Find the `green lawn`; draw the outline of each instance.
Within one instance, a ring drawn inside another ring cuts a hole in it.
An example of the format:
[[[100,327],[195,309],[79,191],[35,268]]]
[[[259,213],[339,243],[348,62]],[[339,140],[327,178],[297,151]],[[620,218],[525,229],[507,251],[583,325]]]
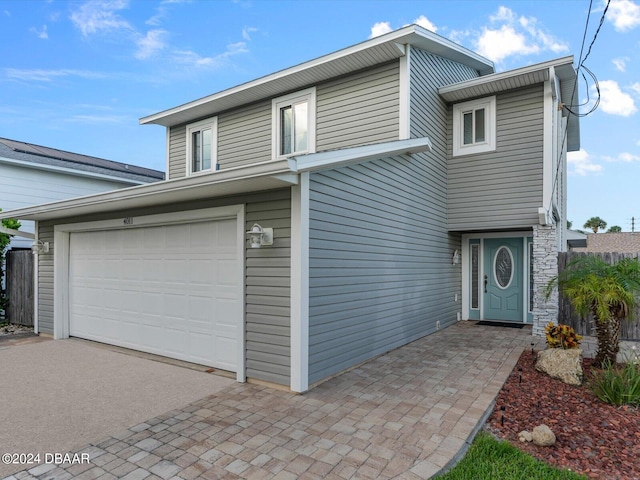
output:
[[[585,477],[569,471],[556,469],[526,454],[504,441],[498,441],[487,433],[481,431],[476,437],[463,459],[459,462],[457,466],[445,474],[436,478],[443,480],[480,480],[484,479],[509,480],[527,480],[531,479],[542,480],[584,480]]]

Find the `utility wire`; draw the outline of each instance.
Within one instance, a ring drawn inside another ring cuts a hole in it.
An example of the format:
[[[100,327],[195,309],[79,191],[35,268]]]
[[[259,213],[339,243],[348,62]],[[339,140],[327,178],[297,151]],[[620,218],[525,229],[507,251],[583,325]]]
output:
[[[594,112],[600,104],[601,94],[599,84],[597,78],[593,72],[584,65],[584,63],[590,54],[605,19],[611,0],[608,0],[593,38],[588,48],[586,55],[582,57],[586,40],[592,8],[593,0],[590,0],[581,47],[580,54],[576,70],[576,77],[581,73],[587,87],[587,102],[582,105],[571,105],[571,108],[565,105],[562,107],[569,113],[566,125],[562,139],[562,143],[559,151],[560,159],[562,157],[568,136],[569,125],[573,116],[580,117],[586,116]],[[597,94],[597,98],[592,107],[589,111],[583,114],[579,114],[579,107],[588,104],[590,100],[588,82],[584,72],[585,70],[594,82]],[[550,211],[553,203],[553,194],[556,190],[560,169],[562,162],[558,160],[551,192],[552,196],[547,211]],[[572,102],[575,96],[578,83],[577,78],[572,90],[572,93],[569,101]],[[575,107],[578,108],[575,112],[571,109]]]

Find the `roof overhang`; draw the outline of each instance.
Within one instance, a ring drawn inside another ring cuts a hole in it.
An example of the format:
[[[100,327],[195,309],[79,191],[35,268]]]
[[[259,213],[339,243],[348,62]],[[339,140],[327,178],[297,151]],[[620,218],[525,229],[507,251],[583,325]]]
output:
[[[295,163],[290,160],[277,160],[249,166],[233,168],[213,173],[165,181],[61,201],[13,210],[0,212],[0,218],[13,218],[21,220],[53,220],[73,216],[156,206],[156,205],[177,203],[204,198],[210,198],[282,188],[297,184],[298,176],[295,172]]]
[[[323,170],[329,168],[336,168],[354,163],[358,163],[380,158],[386,158],[401,155],[411,155],[416,153],[427,152],[431,151],[432,145],[429,139],[425,137],[423,138],[409,139],[362,146],[344,149],[308,154],[303,156],[295,157],[298,172]]]
[[[239,194],[256,192],[290,187],[299,183],[299,173],[340,167],[379,158],[388,158],[400,155],[408,155],[431,151],[431,143],[427,137],[414,139],[393,141],[364,146],[353,147],[265,162],[253,165],[231,168],[216,172],[139,186],[14,210],[0,211],[0,218],[14,218],[20,220],[56,220],[76,216],[128,210]]]
[[[340,76],[400,58],[406,54],[407,45],[412,45],[470,67],[484,75],[495,72],[493,63],[474,52],[417,25],[411,25],[406,27],[298,65],[170,109],[140,119],[140,124],[156,124],[166,126],[171,126],[214,115],[220,112],[267,98],[271,98]]]
[[[440,96],[447,102],[455,103],[481,97],[487,96],[514,89],[551,81],[553,82],[560,81],[560,92],[563,103],[569,105],[578,105],[577,77],[573,64],[574,56],[567,56],[556,59],[504,72],[496,73],[441,87],[439,91]],[[574,151],[580,148],[579,120],[572,118],[567,127],[568,133],[567,145],[569,151]]]

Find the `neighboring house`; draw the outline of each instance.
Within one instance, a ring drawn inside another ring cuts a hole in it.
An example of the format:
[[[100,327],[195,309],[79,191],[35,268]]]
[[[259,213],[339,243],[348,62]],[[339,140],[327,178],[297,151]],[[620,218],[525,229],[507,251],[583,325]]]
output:
[[[496,74],[492,62],[434,33],[413,25],[212,95],[141,119],[141,123],[166,126],[168,181],[25,209],[10,214],[38,222],[38,239],[52,244],[52,253],[40,255],[39,298],[39,329],[56,337],[78,336],[234,371],[239,382],[250,379],[281,384],[299,392],[361,362],[463,319],[489,319],[532,323],[538,335],[549,320],[556,320],[557,300],[544,300],[543,287],[557,271],[557,252],[566,248],[566,152],[579,149],[579,124],[561,105],[575,105],[576,76],[571,56]],[[262,239],[248,231],[266,229]]]
[[[579,251],[582,247],[586,247],[587,243],[587,234],[578,231],[567,229],[566,232],[566,237],[568,250]]]
[[[0,138],[0,208],[5,211],[122,188],[164,180],[163,172],[51,148],[18,141]],[[13,237],[9,248],[30,248],[33,240],[22,237]],[[23,220],[20,231],[34,233],[33,221]]]
[[[595,234],[591,233],[586,235],[586,245],[571,248],[572,251],[578,252],[601,253],[629,253],[640,254],[640,233],[634,232],[624,232],[619,233],[599,233]]]

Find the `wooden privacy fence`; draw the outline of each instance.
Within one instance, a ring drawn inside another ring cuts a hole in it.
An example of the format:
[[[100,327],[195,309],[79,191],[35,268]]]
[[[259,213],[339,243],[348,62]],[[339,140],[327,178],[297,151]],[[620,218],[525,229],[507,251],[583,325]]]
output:
[[[11,323],[27,326],[33,326],[34,308],[34,259],[31,249],[26,250],[14,249],[6,252],[6,287],[8,299],[8,307],[6,313],[7,320]]]
[[[562,294],[560,290],[559,301],[559,323],[567,324],[574,328],[576,332],[582,335],[594,335],[594,321],[592,315],[583,318],[575,312],[569,301]],[[600,257],[609,264],[613,264],[619,260],[625,258],[634,258],[639,256],[639,254],[625,253],[594,253],[572,252],[560,252],[558,255],[558,271],[562,272],[568,263],[579,257],[583,257],[587,255]],[[640,340],[640,309],[636,309],[627,320],[623,321],[622,326],[621,338],[627,340]],[[640,297],[636,300],[640,301]]]

